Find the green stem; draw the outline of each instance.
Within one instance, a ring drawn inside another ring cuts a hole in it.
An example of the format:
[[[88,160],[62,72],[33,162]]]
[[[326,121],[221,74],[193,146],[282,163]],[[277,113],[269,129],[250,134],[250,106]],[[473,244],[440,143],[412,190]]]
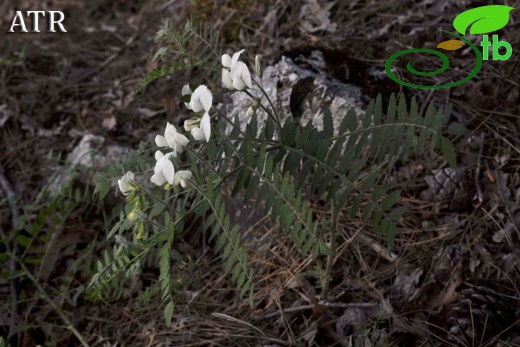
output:
[[[326,268],[325,275],[323,279],[322,286],[321,299],[326,301],[330,285],[330,282],[332,278],[332,271],[334,263],[334,259],[336,255],[336,236],[339,214],[339,209],[338,209],[334,198],[332,204],[332,218],[330,230],[330,244],[331,254],[327,258]]]
[[[282,128],[280,120],[275,108],[272,102],[267,94],[260,84],[255,81],[255,82],[261,91],[268,101],[269,104],[272,110],[272,112],[265,107],[262,103],[259,104],[260,108],[270,117],[271,117],[277,126],[277,130],[280,142],[282,137],[281,134],[281,130]],[[251,94],[246,90],[245,89],[246,94],[252,98],[253,101],[255,99],[252,94]]]

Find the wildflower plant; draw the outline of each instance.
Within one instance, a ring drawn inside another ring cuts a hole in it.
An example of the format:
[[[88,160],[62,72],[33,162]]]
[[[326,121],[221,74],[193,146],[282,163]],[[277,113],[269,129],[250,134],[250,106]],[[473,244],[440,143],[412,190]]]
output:
[[[224,269],[229,272],[241,296],[248,295],[252,303],[255,286],[255,274],[248,262],[248,244],[242,239],[241,225],[231,225],[223,197],[229,190],[233,196],[241,194],[245,204],[252,203],[279,225],[279,232],[290,236],[303,254],[328,258],[321,286],[322,298],[327,295],[336,248],[339,218],[348,216],[359,219],[368,227],[384,236],[391,247],[397,232],[396,223],[406,211],[398,204],[400,192],[385,182],[382,172],[412,155],[433,155],[440,149],[451,166],[456,166],[455,154],[452,144],[441,132],[448,122],[450,110],[437,109],[431,104],[424,116],[419,115],[417,103],[413,99],[409,109],[403,98],[390,97],[387,111],[383,113],[381,96],[371,102],[361,120],[352,110],[341,117],[338,134],[334,136],[333,117],[330,111],[324,110],[323,129],[319,130],[310,121],[304,128],[291,116],[282,122],[262,86],[261,56],[257,55],[251,70],[243,58],[244,49],[231,55],[221,53],[217,34],[205,27],[197,30],[189,20],[183,31],[176,31],[168,20],[156,36],[156,41],[166,45],[155,54],[155,59],[171,63],[152,72],[144,79],[136,93],[157,78],[191,67],[201,67],[220,88],[188,84],[177,92],[192,116],[180,127],[167,123],[163,132],[144,142],[123,166],[124,176],[117,177],[120,191],[129,204],[107,236],[117,242],[110,253],[105,251],[90,285],[91,290],[101,294],[105,284],[120,273],[136,271],[144,259],[157,255],[159,259],[161,298],[165,305],[166,322],[170,325],[176,296],[171,271],[172,254],[178,254],[175,245],[176,236],[183,233],[186,217],[194,215],[201,219],[200,230],[208,230],[216,252],[221,252]],[[242,111],[249,116],[249,123],[243,127],[236,115],[224,114],[213,106],[213,98],[217,97],[224,101],[230,93],[248,93],[252,103]],[[107,173],[99,173],[97,190],[101,198],[107,194],[114,178]],[[312,207],[317,201],[330,211],[330,223],[321,223]],[[260,110],[267,115],[265,126],[259,129],[257,119]],[[451,133],[460,134],[460,126],[450,126]]]

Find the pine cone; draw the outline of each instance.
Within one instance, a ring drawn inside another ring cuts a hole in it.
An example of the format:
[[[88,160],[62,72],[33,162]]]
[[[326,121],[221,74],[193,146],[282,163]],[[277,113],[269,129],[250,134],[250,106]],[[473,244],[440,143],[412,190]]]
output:
[[[426,176],[425,180],[429,187],[429,188],[421,193],[421,200],[432,202],[445,202],[450,201],[450,209],[457,209],[464,208],[469,202],[468,198],[469,194],[466,180],[465,171],[461,169],[453,169],[449,167],[432,171],[433,175]]]
[[[493,337],[497,337],[509,328],[515,321],[515,309],[510,302],[511,300],[497,292],[487,287],[481,286],[472,286],[467,289],[462,290],[459,297],[452,310],[452,314],[448,321],[451,327],[450,330],[449,340],[467,345],[472,346],[476,343],[484,342]]]

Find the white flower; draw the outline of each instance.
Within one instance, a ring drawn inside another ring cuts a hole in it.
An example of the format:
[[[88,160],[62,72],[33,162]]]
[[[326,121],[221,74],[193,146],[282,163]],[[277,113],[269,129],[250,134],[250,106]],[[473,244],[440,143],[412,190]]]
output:
[[[235,53],[232,58],[227,54],[222,55],[222,64],[224,67],[222,70],[222,82],[225,88],[231,89],[242,90],[246,88],[244,87],[252,88],[252,84],[251,77],[249,70],[246,64],[238,60],[240,54],[245,51],[243,50]]]
[[[185,188],[187,184],[189,179],[191,179],[192,175],[192,174],[190,171],[186,170],[182,170],[177,172],[176,171],[174,178],[173,185],[177,185],[180,184],[182,188]]]
[[[171,147],[174,151],[172,156],[176,157],[178,152],[183,152],[184,148],[189,142],[188,138],[178,132],[174,125],[173,125],[168,122],[165,131],[164,136],[158,134],[155,138],[155,142],[157,146],[162,147]]]
[[[189,84],[187,84],[182,87],[181,95],[184,97],[186,95],[192,95],[193,93],[193,92],[190,87]],[[185,105],[190,111],[191,109],[188,102],[184,102]]]
[[[132,183],[133,183],[134,179],[134,173],[129,171],[118,181],[119,188],[123,195],[127,196],[129,195],[131,191],[135,189]]]
[[[239,56],[246,50],[242,49],[241,51],[235,53],[232,58],[227,54],[222,55],[222,64],[223,66],[228,68],[231,69],[234,63],[238,62]]]
[[[172,185],[174,181],[175,170],[173,164],[170,159],[174,152],[165,155],[160,151],[158,151],[154,154],[157,161],[154,168],[154,173],[151,178],[151,182],[158,186],[161,186],[167,182]]]
[[[212,105],[213,96],[210,90],[204,85],[199,85],[195,90],[191,96],[191,99],[189,104],[189,108],[195,112],[199,112],[203,110],[207,112],[209,111]]]
[[[201,140],[205,139],[207,143],[209,141],[211,133],[211,126],[210,117],[208,113],[206,112],[200,121],[199,127],[196,127],[192,128],[191,133],[194,139],[197,140]]]
[[[154,154],[156,161],[157,161],[164,156],[163,152],[159,150],[158,149],[155,153],[155,156]],[[170,153],[170,155],[173,155],[173,153]]]

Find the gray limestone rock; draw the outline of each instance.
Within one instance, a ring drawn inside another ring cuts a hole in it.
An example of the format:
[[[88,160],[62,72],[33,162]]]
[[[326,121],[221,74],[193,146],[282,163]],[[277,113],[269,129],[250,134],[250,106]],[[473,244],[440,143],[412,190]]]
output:
[[[340,122],[351,108],[359,118],[364,113],[361,89],[356,86],[344,83],[330,76],[324,71],[325,65],[322,53],[314,50],[309,58],[298,58],[298,63],[285,56],[276,64],[265,68],[262,80],[263,88],[277,111],[281,124],[290,116],[300,118],[300,122],[303,127],[310,121],[321,131],[323,113],[326,108],[330,109],[333,116],[335,135],[337,135]],[[251,97],[242,92],[237,92],[231,95],[232,102],[222,108],[226,115],[232,119],[239,117],[242,130],[250,119],[246,112],[253,101]],[[259,129],[263,128],[268,114],[259,107],[256,114]],[[263,94],[256,85],[250,92],[256,98]],[[267,100],[263,96],[262,104],[269,106]],[[228,131],[232,130],[230,125]]]
[[[94,174],[107,168],[110,163],[115,162],[122,162],[128,155],[131,149],[118,145],[105,145],[105,138],[101,136],[97,136],[92,134],[85,134],[77,145],[68,156],[66,165],[56,168],[58,173],[51,183],[49,189],[50,194],[54,196],[59,193],[61,187],[69,180],[73,177],[83,183],[94,184]]]

